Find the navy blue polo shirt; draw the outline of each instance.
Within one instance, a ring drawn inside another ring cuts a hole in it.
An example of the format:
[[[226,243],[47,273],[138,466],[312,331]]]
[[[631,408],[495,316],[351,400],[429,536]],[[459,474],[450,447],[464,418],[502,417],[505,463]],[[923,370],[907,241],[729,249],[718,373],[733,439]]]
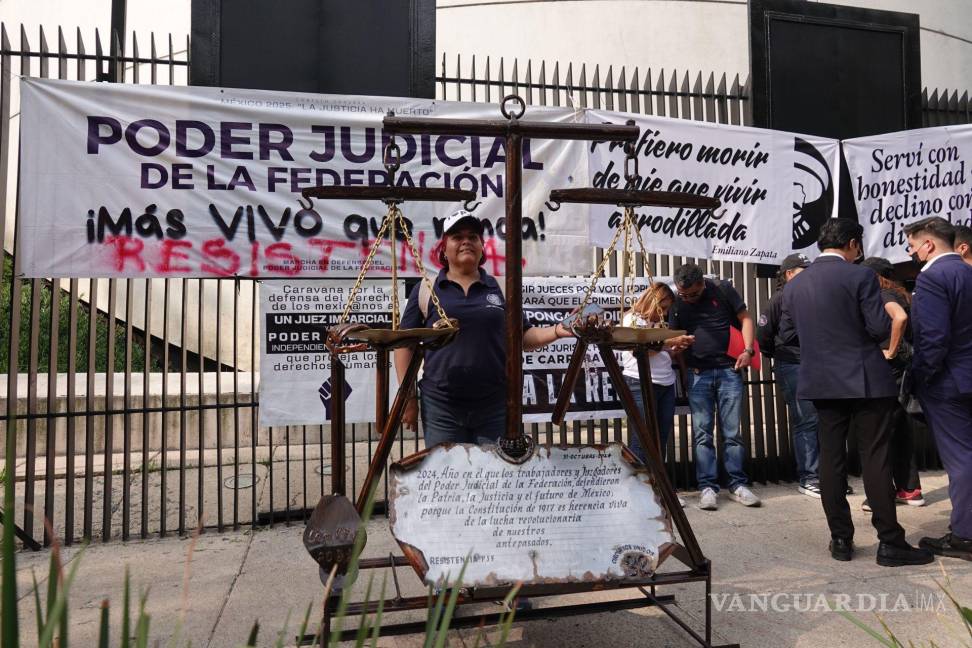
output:
[[[727,354],[730,336],[729,327],[738,325],[736,314],[745,309],[746,305],[739,293],[726,281],[715,282],[705,278],[705,289],[696,303],[689,303],[677,296],[669,314],[669,323],[672,328],[686,330],[688,335],[695,335],[695,341],[685,352],[686,363],[691,369],[732,368],[736,361]]]
[[[458,319],[459,331],[453,341],[441,348],[427,351],[425,356],[423,378],[420,384],[423,391],[437,397],[467,404],[476,404],[505,397],[506,383],[505,371],[506,355],[505,300],[496,280],[480,268],[480,279],[471,285],[467,295],[459,284],[448,279],[444,268],[433,282],[433,287],[448,317]],[[419,287],[418,283],[411,291],[400,325],[402,329],[409,328],[431,327],[440,318],[430,298],[427,311],[428,316],[425,322],[418,304]],[[524,318],[524,331],[531,327]]]

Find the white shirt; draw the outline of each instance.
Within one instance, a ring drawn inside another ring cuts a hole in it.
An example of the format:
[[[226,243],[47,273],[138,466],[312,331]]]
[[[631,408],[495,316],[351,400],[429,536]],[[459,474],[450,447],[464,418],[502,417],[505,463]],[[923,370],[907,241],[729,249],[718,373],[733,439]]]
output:
[[[672,364],[672,358],[668,351],[663,350],[649,355],[649,360],[653,383],[664,386],[674,385],[676,377]],[[640,379],[636,359],[631,351],[622,351],[623,376]],[[624,327],[648,328],[652,327],[653,323],[649,322],[641,317],[630,312],[624,315],[623,323]]]
[[[927,261],[927,263],[922,267],[921,272],[928,270],[934,262],[943,257],[948,256],[961,256],[954,252],[946,252],[935,257]]]

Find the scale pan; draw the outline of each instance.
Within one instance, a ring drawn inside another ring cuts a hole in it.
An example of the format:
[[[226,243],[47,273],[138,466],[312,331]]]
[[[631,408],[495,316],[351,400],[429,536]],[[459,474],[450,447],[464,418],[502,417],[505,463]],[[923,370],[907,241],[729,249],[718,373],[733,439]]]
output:
[[[612,344],[631,345],[635,345],[659,343],[671,338],[685,335],[687,331],[662,328],[646,328],[624,327],[616,327],[612,329],[611,340]]]
[[[457,330],[453,328],[413,328],[396,330],[386,329],[367,329],[347,333],[346,339],[394,348],[394,347],[407,346],[415,342],[430,343],[441,341],[455,334]]]
[[[477,195],[474,191],[457,189],[412,187],[407,186],[395,187],[385,185],[363,186],[348,186],[329,185],[308,188],[301,191],[303,198],[336,199],[363,200],[378,200],[395,202],[418,201],[461,202],[470,202],[476,199]]]
[[[560,189],[551,191],[550,198],[551,202],[562,203],[607,204],[636,207],[645,206],[673,207],[707,209],[715,209],[721,206],[721,202],[715,198],[682,192],[654,191],[644,191],[620,189],[580,188],[578,189]]]

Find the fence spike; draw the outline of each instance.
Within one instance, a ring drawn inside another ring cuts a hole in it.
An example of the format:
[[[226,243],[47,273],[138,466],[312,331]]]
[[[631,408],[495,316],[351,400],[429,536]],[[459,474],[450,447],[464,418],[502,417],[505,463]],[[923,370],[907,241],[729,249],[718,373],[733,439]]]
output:
[[[702,73],[698,72],[692,87],[692,107],[693,111],[692,118],[700,121],[705,119],[704,112],[704,105],[705,101],[702,95],[703,90],[702,81]],[[686,75],[686,81],[688,76]]]
[[[653,93],[654,87],[652,81],[652,71],[649,67],[646,71],[643,81],[642,86],[644,94],[644,105],[643,110],[645,114],[654,114],[654,98]]]
[[[518,57],[514,58],[512,77],[513,84],[512,86],[513,94],[519,94],[518,69]]]
[[[525,84],[527,96],[526,101],[528,105],[533,103],[532,69],[532,59],[528,59],[527,64],[525,80]]]
[[[541,60],[538,83],[541,100],[540,101],[541,105],[547,106],[546,72],[545,65],[545,59]]]
[[[134,29],[132,32],[131,47],[132,71],[132,83],[138,84],[140,78],[139,71],[140,73],[139,53],[137,41],[137,35]]]
[[[499,88],[499,92],[498,99],[501,100],[506,94],[506,81],[504,67],[504,61],[505,57],[501,56],[500,58],[498,74]]]
[[[666,91],[664,67],[659,71],[659,77],[656,86],[656,94],[655,98],[656,112],[659,116],[667,116],[667,105],[665,93]]]
[[[157,52],[154,32],[150,32],[150,57],[152,60],[150,66],[150,81],[153,86],[157,83]]]
[[[22,52],[29,52],[30,50],[26,29],[25,29],[24,25],[21,25],[20,30],[20,47]],[[22,58],[29,59],[29,57],[24,57]]]
[[[586,64],[582,64],[580,76],[578,83],[580,90],[580,106],[585,108],[588,106],[587,95],[587,89]]]
[[[958,111],[961,113],[959,117],[962,123],[969,123],[969,104],[968,91],[965,91],[959,101]]]
[[[8,37],[6,28],[5,23],[0,23],[0,45],[3,49],[7,50],[11,49]]]
[[[710,122],[717,122],[716,111],[715,82],[714,73],[710,73],[705,85],[704,94],[705,94],[704,101],[706,108],[706,120]]]
[[[461,54],[457,52],[456,59],[456,72],[455,76],[456,98],[457,101],[462,101],[462,95],[461,90],[462,86],[461,81]]]
[[[58,73],[60,79],[67,79],[67,48],[62,27],[58,25]]]
[[[624,112],[627,112],[628,108],[626,80],[626,70],[624,66],[622,66],[619,76],[617,87],[618,101],[618,109]]]
[[[555,61],[553,77],[552,81],[554,106],[561,106],[561,98],[559,68],[559,61]]]
[[[491,101],[491,83],[490,85],[491,77],[490,78],[491,70],[491,60],[490,56],[487,56],[486,63],[485,77],[486,81],[485,87],[486,93],[486,100],[487,102]]]
[[[719,113],[717,119],[721,123],[728,123],[727,98],[726,99],[727,87],[727,74],[724,72],[721,77],[716,91],[718,98],[717,104]]]
[[[678,101],[678,75],[677,70],[673,70],[670,76],[669,85],[669,116],[678,118],[682,117]]]
[[[605,88],[605,109],[610,110],[614,110],[613,90],[612,92],[613,84],[613,66],[609,65],[608,70],[603,87]],[[600,97],[600,92],[598,92],[598,97]],[[598,87],[601,87],[598,83]],[[598,105],[600,102],[598,99]]]
[[[631,95],[630,105],[629,108],[631,112],[637,113],[641,113],[641,99],[639,91],[639,68],[636,66],[632,74],[629,90]]]
[[[42,24],[39,28],[39,33],[40,51],[41,55],[40,60],[40,74],[41,78],[49,78],[49,50],[43,26]]]
[[[476,55],[473,53],[471,61],[471,69],[470,82],[472,97],[471,96],[472,101],[476,101],[476,73]]]

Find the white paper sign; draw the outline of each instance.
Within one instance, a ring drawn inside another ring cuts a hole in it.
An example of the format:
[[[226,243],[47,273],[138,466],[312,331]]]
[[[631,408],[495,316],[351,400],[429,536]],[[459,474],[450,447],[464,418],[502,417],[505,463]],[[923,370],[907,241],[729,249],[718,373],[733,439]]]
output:
[[[573,338],[563,338],[541,349],[523,353],[523,419],[524,423],[545,423],[550,421],[576,343]],[[626,416],[619,396],[596,347],[592,345],[588,349],[579,380],[572,386],[573,396],[564,420],[585,420],[622,418]],[[549,326],[564,319],[575,308],[581,304],[590,283],[589,278],[571,277],[549,277],[545,278],[525,278],[523,284],[523,308],[527,321],[538,326]],[[601,278],[590,302],[603,307],[608,317],[617,324],[621,293],[619,278]],[[630,279],[626,286],[625,303],[629,306],[650,286],[646,277],[635,277],[632,290]],[[655,280],[669,283],[669,277],[656,277]],[[621,365],[621,352],[615,352],[616,357]]]
[[[955,224],[972,225],[972,126],[962,125],[912,130],[844,141],[843,146],[860,223],[864,226],[865,255],[883,257],[894,263],[908,261],[905,225],[932,216],[940,216]]]
[[[637,471],[621,457],[621,445],[611,444],[605,448],[587,447],[542,447],[526,462],[517,466],[500,458],[491,447],[460,445],[435,447],[418,466],[404,471],[396,464],[391,471],[391,527],[395,539],[422,552],[426,583],[454,583],[465,561],[469,561],[461,583],[466,586],[495,585],[520,581],[527,583],[570,582],[649,577],[672,548],[673,537],[670,516],[664,511],[645,471]]]
[[[382,163],[384,115],[486,119],[500,119],[498,105],[397,98],[327,95],[241,89],[120,84],[24,79],[22,83],[22,144],[19,260],[28,277],[355,277],[377,234],[386,207],[377,201],[299,201],[301,189],[321,185],[374,185],[388,182]],[[590,271],[587,219],[549,213],[544,205],[552,188],[587,186],[587,161],[583,142],[524,141],[523,196],[524,271],[527,276]],[[504,274],[505,150],[502,138],[458,136],[399,136],[402,164],[395,185],[474,190],[478,197],[475,212],[486,224],[488,269],[492,275]],[[438,270],[437,248],[444,218],[459,208],[459,204],[414,202],[403,205],[419,255],[429,269]],[[583,121],[583,113],[565,108],[529,107],[528,119],[558,122]],[[418,268],[409,245],[399,239],[400,276],[418,276]],[[390,246],[377,255],[375,272],[390,274]]]
[[[330,356],[324,346],[327,329],[338,324],[353,281],[266,281],[261,283],[261,306],[260,425],[322,424],[330,420],[331,376]],[[376,393],[375,377],[376,353],[368,351],[345,356],[345,419],[347,423],[374,422]],[[365,281],[348,321],[368,324],[371,328],[389,328],[391,320],[391,287],[389,281]],[[397,380],[393,369],[390,373],[390,403],[397,391]],[[399,281],[399,300],[404,309],[404,283]]]
[[[642,133],[636,146],[642,190],[694,192],[719,199],[723,205],[714,211],[652,207],[636,209],[637,223],[650,252],[742,262],[779,264],[785,256],[800,249],[815,254],[816,237],[823,222],[837,213],[839,143],[835,140],[770,130],[686,120],[594,110],[587,113],[588,123],[619,122],[632,118]],[[591,180],[594,187],[624,188],[624,150],[616,144],[592,144]],[[600,206],[591,209],[591,239],[597,246],[609,245],[621,220],[622,211],[618,207]]]

